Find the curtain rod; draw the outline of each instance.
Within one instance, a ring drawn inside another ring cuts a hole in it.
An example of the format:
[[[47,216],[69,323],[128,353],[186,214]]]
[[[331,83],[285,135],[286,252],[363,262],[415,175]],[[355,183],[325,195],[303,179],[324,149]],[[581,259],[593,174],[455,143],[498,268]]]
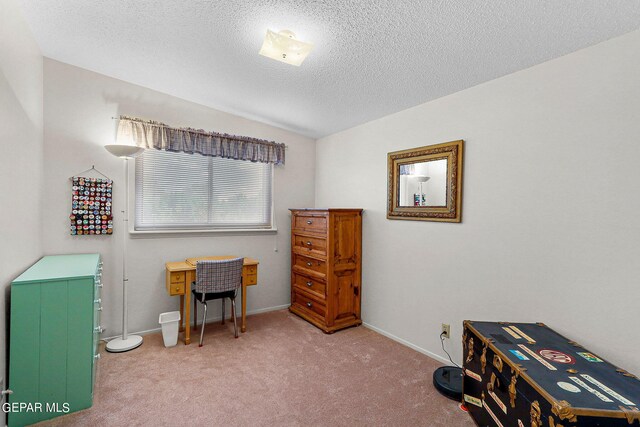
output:
[[[166,124],[152,121],[148,120],[136,119],[130,119],[126,118],[123,120],[137,121],[158,126],[163,126],[169,128],[175,128]],[[193,129],[188,129],[190,131],[205,135],[209,135],[211,133],[204,131]],[[242,138],[246,138],[254,140],[257,142],[265,142],[270,143],[266,140],[261,140],[257,138],[247,137],[239,137]],[[121,117],[116,117],[112,116],[111,119],[114,120],[121,120]],[[289,146],[286,144],[284,144],[285,149],[289,149]],[[233,136],[235,135],[223,134],[218,135],[226,135]],[[217,134],[217,132],[212,132]]]

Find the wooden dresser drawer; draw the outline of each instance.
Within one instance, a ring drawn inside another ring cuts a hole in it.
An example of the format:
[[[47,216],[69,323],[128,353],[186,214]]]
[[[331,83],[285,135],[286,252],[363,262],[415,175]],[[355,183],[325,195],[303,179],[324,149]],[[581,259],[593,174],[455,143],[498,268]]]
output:
[[[314,295],[323,300],[326,300],[326,287],[324,283],[315,279],[298,274],[294,273],[293,276],[293,285],[295,288],[304,290]]]
[[[307,236],[294,233],[293,240],[293,245],[295,250],[296,248],[298,252],[305,253],[309,253],[319,255],[326,256],[327,243],[325,238]]]
[[[320,316],[324,317],[326,312],[326,308],[325,304],[314,299],[305,294],[305,293],[294,290],[293,295],[292,293],[293,299],[292,304],[298,308],[304,311],[310,312]]]
[[[296,229],[304,230],[321,233],[326,233],[327,227],[327,218],[324,216],[316,216],[306,215],[294,214],[293,228]]]
[[[324,261],[304,256],[298,254],[294,254],[294,263],[293,261],[294,268],[301,269],[304,274],[305,270],[307,273],[316,278],[319,274],[322,277],[326,276],[326,262]]]
[[[257,284],[257,274],[245,274],[247,275],[243,275],[243,282],[246,286],[255,285]]]
[[[181,283],[171,283],[169,286],[169,293],[171,296],[180,295],[184,295],[185,293],[185,283],[183,282]]]
[[[185,281],[186,274],[183,270],[183,272],[172,272],[170,275],[171,283],[184,283]]]

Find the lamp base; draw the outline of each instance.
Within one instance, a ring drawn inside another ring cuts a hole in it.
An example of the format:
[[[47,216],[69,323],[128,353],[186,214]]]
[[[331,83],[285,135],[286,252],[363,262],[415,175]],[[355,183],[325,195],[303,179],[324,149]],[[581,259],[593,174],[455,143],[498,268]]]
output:
[[[138,335],[128,335],[128,338],[125,340],[121,338],[116,338],[109,341],[106,345],[106,350],[109,352],[124,352],[132,350],[140,346],[143,342],[143,338]]]

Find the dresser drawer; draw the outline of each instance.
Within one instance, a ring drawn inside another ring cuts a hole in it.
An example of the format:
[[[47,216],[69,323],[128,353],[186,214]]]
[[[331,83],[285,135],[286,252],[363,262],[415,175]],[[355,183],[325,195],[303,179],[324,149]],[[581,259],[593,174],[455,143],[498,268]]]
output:
[[[326,239],[317,237],[311,237],[294,233],[293,244],[294,248],[303,253],[309,253],[319,255],[326,256],[327,244]]]
[[[170,273],[170,279],[171,283],[184,283],[185,281],[186,274],[183,270],[183,272],[174,272]]]
[[[185,283],[183,282],[181,283],[171,283],[169,286],[169,293],[171,296],[180,295],[184,295],[185,293]]]
[[[294,273],[293,276],[292,284],[295,288],[304,290],[322,299],[322,300],[326,300],[326,287],[324,283],[315,279],[298,274]]]
[[[101,324],[102,300],[98,298],[94,300],[93,329],[93,354],[98,354],[99,352],[98,347],[101,335],[104,331]]]
[[[243,275],[243,282],[246,286],[255,285],[257,284],[257,274],[246,274],[248,275]]]
[[[327,218],[324,216],[319,216],[303,215],[295,214],[293,222],[293,228],[296,229],[306,230],[321,233],[326,233],[327,227]]]
[[[297,254],[294,254],[294,259],[293,266],[308,272],[314,277],[318,275],[326,276],[326,262]]]
[[[101,297],[103,285],[102,280],[101,278],[94,280],[94,294],[95,298],[99,298]]]
[[[326,308],[325,304],[314,299],[308,296],[304,293],[294,289],[292,305],[296,306],[298,308],[311,313],[324,317],[326,312]]]

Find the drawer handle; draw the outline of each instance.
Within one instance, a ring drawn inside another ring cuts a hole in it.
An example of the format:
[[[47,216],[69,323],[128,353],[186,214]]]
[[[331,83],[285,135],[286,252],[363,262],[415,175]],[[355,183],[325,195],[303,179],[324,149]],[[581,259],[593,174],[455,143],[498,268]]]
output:
[[[99,299],[94,300],[94,304],[100,304],[101,302],[101,298],[97,298]]]
[[[96,354],[95,356],[94,354],[94,359],[98,360],[102,357],[101,356],[100,354]]]
[[[306,285],[309,287],[310,287],[314,284],[310,281],[309,281],[305,283],[307,284]]]
[[[94,331],[100,333],[100,334],[104,332],[105,330],[102,326],[98,326],[94,328]]]
[[[312,303],[310,302],[308,302],[306,303],[307,307],[311,308],[312,307]]]
[[[103,307],[101,306],[97,308],[97,311],[103,311]]]
[[[312,222],[311,220],[307,220],[306,222],[309,226],[310,224],[311,226]]]
[[[307,241],[306,244],[307,246],[311,246],[312,244],[312,242],[311,241]]]
[[[102,282],[98,282],[96,285],[97,288],[103,288],[103,286]]]
[[[306,266],[312,266],[312,263],[310,262],[305,263],[308,265]]]

